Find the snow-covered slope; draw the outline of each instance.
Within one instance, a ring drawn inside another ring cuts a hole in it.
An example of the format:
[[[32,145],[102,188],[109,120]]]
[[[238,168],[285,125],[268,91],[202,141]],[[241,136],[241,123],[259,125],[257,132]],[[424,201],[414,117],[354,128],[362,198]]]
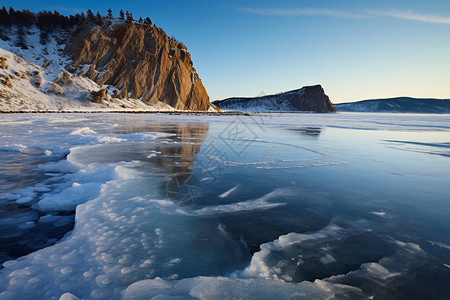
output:
[[[26,49],[16,46],[17,32],[17,26],[12,26],[7,35],[10,39],[6,41],[0,38],[0,61],[3,57],[3,69],[0,62],[0,111],[6,112],[17,111],[153,111],[171,111],[176,110],[167,104],[159,102],[154,105],[148,105],[137,99],[127,97],[123,99],[112,97],[114,88],[107,85],[100,86],[89,78],[82,76],[83,70],[78,70],[74,72],[67,72],[66,68],[72,64],[70,57],[64,52],[65,42],[70,32],[61,30],[49,36],[48,43],[43,46],[40,42],[40,31],[35,25],[26,31],[25,37]],[[107,88],[108,94],[108,99],[104,99],[99,103],[92,102],[93,97],[91,93]]]
[[[355,112],[385,112],[408,113],[450,113],[450,99],[447,100],[443,99],[421,99],[405,97],[401,97],[397,98],[367,100],[351,103],[334,104],[337,111]]]

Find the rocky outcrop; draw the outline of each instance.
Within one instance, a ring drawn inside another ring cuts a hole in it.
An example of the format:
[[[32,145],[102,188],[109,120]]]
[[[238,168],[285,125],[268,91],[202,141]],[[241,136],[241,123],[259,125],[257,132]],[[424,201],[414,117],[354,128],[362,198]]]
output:
[[[321,86],[322,85],[317,85],[313,86],[307,86],[300,89],[275,95],[251,98],[231,98],[214,102],[212,103],[222,109],[228,110],[251,111],[258,111],[262,112],[269,111],[308,111],[320,113],[335,112],[333,105]]]
[[[48,90],[49,93],[53,93],[59,96],[63,95],[64,93],[64,91],[62,87],[55,83],[50,83],[50,88]]]
[[[57,84],[63,85],[67,84],[70,78],[70,74],[69,73],[65,71],[58,75],[59,76],[55,79],[54,83],[59,83]]]
[[[189,53],[184,45],[168,37],[162,29],[153,26],[131,22],[125,22],[118,20],[111,20],[100,26],[88,21],[81,23],[72,35],[65,49],[71,55],[73,60],[72,71],[89,78],[100,85],[110,85],[121,91],[114,92],[114,97],[123,98],[129,97],[139,99],[150,105],[155,104],[159,101],[181,110],[207,110],[210,106],[208,95],[194,67]]]
[[[4,85],[10,88],[12,88],[12,84],[9,77],[5,75],[1,74],[0,75],[0,82]]]
[[[106,99],[107,101],[108,97],[107,91],[106,89],[102,89],[98,91],[94,91],[91,93],[93,97],[92,101],[95,103],[101,103],[103,99]]]
[[[50,64],[50,61],[47,59],[45,59],[43,64],[42,67],[45,68]]]
[[[42,83],[43,79],[41,73],[38,71],[34,71],[29,73],[31,81],[30,82],[35,86],[39,88],[43,87],[42,86]]]
[[[0,57],[0,69],[2,69],[7,70],[8,68],[8,66],[6,64],[7,58],[4,57]]]

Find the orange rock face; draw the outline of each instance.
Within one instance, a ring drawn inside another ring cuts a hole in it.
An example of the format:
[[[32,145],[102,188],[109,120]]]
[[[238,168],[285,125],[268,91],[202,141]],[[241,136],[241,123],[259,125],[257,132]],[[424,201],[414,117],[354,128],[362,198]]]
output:
[[[128,96],[139,99],[148,104],[154,104],[159,101],[168,104],[177,109],[195,110],[202,111],[207,110],[210,105],[208,95],[194,67],[186,47],[177,41],[170,39],[162,29],[152,26],[136,23],[127,23],[114,20],[99,26],[87,21],[80,24],[71,37],[66,50],[72,57],[74,61],[73,67],[85,76],[91,79],[100,85],[111,85],[120,91],[116,92],[120,97]]]
[[[0,57],[0,69],[2,69],[7,70],[8,68],[8,66],[6,64],[7,58],[4,57]]]

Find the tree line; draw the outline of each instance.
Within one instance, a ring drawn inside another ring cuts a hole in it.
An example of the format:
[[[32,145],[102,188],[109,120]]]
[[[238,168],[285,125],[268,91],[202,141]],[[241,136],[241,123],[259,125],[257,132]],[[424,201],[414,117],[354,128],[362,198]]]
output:
[[[108,9],[106,15],[102,15],[98,10],[95,15],[90,8],[85,13],[83,12],[73,15],[66,16],[61,14],[57,11],[42,11],[37,13],[33,13],[28,10],[15,10],[11,7],[7,10],[4,5],[0,11],[0,26],[7,27],[14,25],[24,26],[29,28],[36,24],[39,28],[51,29],[57,27],[70,27],[86,19],[88,19],[99,24],[102,24],[105,17],[110,19],[114,18],[112,10]],[[144,20],[141,16],[138,20],[133,19],[132,12],[120,10],[118,19],[125,20],[129,22],[135,22],[152,25],[151,19],[147,16]]]
[[[41,44],[47,43],[49,39],[49,35],[58,29],[68,29],[86,19],[99,25],[103,24],[105,18],[110,19],[114,18],[112,10],[108,8],[107,14],[103,16],[98,10],[95,15],[90,8],[85,13],[83,12],[67,16],[61,14],[57,11],[41,11],[37,13],[33,13],[28,10],[14,10],[11,6],[8,10],[4,5],[0,11],[0,38],[4,40],[8,40],[11,38],[5,32],[13,26],[17,26],[17,39],[16,46],[17,46],[27,49],[24,37],[25,35],[25,31],[35,25],[40,29],[40,40]],[[151,19],[147,17],[144,20],[141,16],[137,21],[135,21],[131,12],[120,10],[118,18],[127,22],[137,22],[148,25],[152,25]]]

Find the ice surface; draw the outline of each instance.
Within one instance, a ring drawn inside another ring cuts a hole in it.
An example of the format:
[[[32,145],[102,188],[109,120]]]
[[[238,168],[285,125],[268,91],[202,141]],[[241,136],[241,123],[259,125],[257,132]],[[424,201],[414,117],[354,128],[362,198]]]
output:
[[[0,274],[0,299],[218,299],[297,299],[370,298],[388,299],[400,295],[405,298],[444,298],[449,292],[446,282],[449,278],[448,201],[448,157],[415,151],[417,147],[444,148],[450,129],[448,117],[423,115],[334,114],[330,115],[295,114],[222,117],[175,115],[19,115],[4,115],[0,121],[1,157],[1,201],[11,207],[10,212],[0,211],[1,242],[15,240],[20,245],[33,244],[36,248],[21,257],[5,258]],[[74,217],[76,222],[72,231],[37,242],[26,235],[41,231],[57,231],[70,226]],[[231,123],[242,129],[243,122],[250,128],[243,134],[233,139],[223,133]],[[180,201],[188,185],[199,190],[186,202]],[[428,145],[403,143],[394,147],[385,140],[420,142]],[[250,142],[242,152],[231,148],[243,145],[235,142]]]
[[[155,115],[151,118],[160,119],[183,120],[205,122],[220,122],[236,124],[241,128],[240,124],[257,125],[254,129],[255,133],[264,132],[264,126],[283,126],[299,128],[318,128],[325,127],[368,130],[384,130],[407,131],[423,130],[428,131],[450,131],[450,116],[447,114],[436,115],[424,114],[399,114],[377,113],[342,113],[322,114],[300,113],[259,113],[249,116],[222,116],[218,117],[212,116],[187,116],[182,114],[169,116],[163,115]]]

